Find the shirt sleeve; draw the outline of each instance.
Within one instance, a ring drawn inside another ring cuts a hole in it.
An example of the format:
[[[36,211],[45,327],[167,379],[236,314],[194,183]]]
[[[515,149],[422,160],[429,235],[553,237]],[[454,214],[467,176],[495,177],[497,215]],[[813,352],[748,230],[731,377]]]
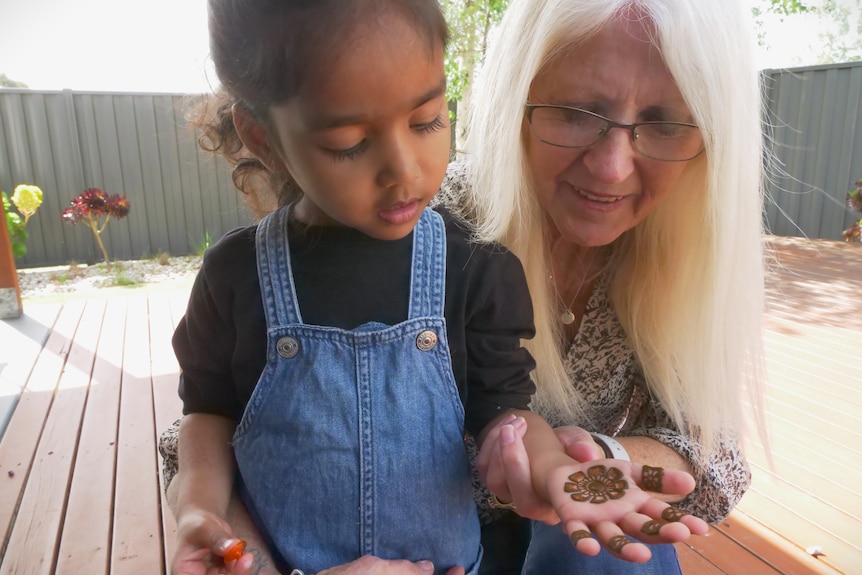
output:
[[[702,458],[703,450],[701,444],[675,427],[657,400],[644,403],[644,408],[636,419],[632,428],[621,435],[650,437],[673,449],[687,460],[692,467],[696,481],[695,490],[674,506],[676,506],[712,524],[723,521],[738,503],[751,484],[751,472],[747,461],[742,453],[739,443],[733,439],[724,439],[717,444],[707,458]]]
[[[186,313],[178,324],[172,339],[172,344],[180,367],[179,394],[183,402],[183,414],[199,412],[219,415],[238,420],[241,415],[241,409],[233,379],[231,362],[236,345],[236,329],[231,319],[231,303],[214,269],[217,265],[219,250],[214,247],[205,255],[203,264],[193,285]]]
[[[475,259],[487,259],[487,263],[473,275],[475,296],[471,298],[465,321],[468,389],[466,407],[467,430],[475,435],[501,413],[509,409],[529,409],[530,400],[536,389],[530,375],[535,366],[532,356],[522,344],[522,340],[532,338],[535,333],[533,322],[532,305],[520,260],[500,246],[478,246],[483,254],[473,253]]]

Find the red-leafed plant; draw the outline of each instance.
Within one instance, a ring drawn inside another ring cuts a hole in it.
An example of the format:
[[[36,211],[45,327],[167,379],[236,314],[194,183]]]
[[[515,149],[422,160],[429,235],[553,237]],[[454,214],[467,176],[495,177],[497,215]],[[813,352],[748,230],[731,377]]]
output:
[[[846,198],[848,207],[857,212],[862,212],[862,177],[854,184],[854,188],[849,191]],[[842,234],[843,239],[848,242],[858,242],[862,241],[862,219],[852,223],[851,227],[844,231]]]
[[[110,266],[109,257],[101,238],[101,233],[112,218],[118,220],[124,218],[130,212],[130,202],[125,196],[109,195],[99,188],[89,188],[71,200],[70,206],[62,212],[62,220],[74,225],[81,221],[93,232],[106,264]]]

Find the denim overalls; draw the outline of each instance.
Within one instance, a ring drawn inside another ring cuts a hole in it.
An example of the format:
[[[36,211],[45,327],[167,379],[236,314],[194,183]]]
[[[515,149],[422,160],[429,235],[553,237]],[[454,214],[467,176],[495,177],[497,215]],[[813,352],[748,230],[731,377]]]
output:
[[[463,441],[464,411],[454,379],[443,314],[446,272],[446,231],[440,215],[426,208],[414,231],[408,320],[393,326],[370,322],[351,330],[303,324],[294,289],[287,235],[288,210],[283,207],[263,220],[256,233],[258,270],[267,322],[267,363],[233,439],[247,505],[289,565],[310,574],[369,554],[388,559],[432,560],[438,574],[455,565],[463,565],[468,574],[477,573],[481,554],[478,517],[472,496],[469,464]]]

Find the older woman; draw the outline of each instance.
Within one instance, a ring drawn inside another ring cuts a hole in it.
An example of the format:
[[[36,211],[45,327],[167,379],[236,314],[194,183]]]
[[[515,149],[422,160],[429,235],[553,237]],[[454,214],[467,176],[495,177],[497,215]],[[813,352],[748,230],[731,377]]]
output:
[[[633,461],[691,471],[698,487],[677,505],[713,523],[727,516],[749,485],[750,474],[738,444],[743,390],[751,391],[756,405],[761,377],[760,319],[762,315],[761,182],[762,144],[758,77],[752,63],[747,9],[737,1],[655,0],[513,0],[486,60],[472,109],[466,166],[451,168],[446,194],[477,227],[480,239],[501,241],[522,259],[528,278],[539,334],[527,345],[537,360],[535,409],[559,425],[581,426],[559,432],[571,443],[589,441],[584,430],[605,435],[598,442],[621,447]],[[483,444],[483,469],[487,485],[504,501],[514,501],[520,514],[540,518],[547,511],[535,501],[516,429],[500,429],[500,441]],[[573,552],[560,529],[536,523],[526,571],[545,574],[641,572],[605,554],[593,559]],[[673,548],[654,549],[655,561],[676,564]]]

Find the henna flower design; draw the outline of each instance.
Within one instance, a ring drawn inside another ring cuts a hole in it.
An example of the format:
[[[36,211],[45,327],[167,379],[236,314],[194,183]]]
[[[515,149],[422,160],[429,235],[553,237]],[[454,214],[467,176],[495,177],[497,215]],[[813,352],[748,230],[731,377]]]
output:
[[[648,491],[662,493],[663,468],[644,465],[642,469],[642,484],[644,489]]]
[[[602,465],[596,465],[589,468],[586,473],[580,471],[569,476],[570,482],[565,483],[564,488],[566,493],[570,493],[573,500],[580,502],[588,502],[598,504],[623,497],[628,487],[627,481],[623,479],[623,473],[617,468],[613,467],[609,469]]]

